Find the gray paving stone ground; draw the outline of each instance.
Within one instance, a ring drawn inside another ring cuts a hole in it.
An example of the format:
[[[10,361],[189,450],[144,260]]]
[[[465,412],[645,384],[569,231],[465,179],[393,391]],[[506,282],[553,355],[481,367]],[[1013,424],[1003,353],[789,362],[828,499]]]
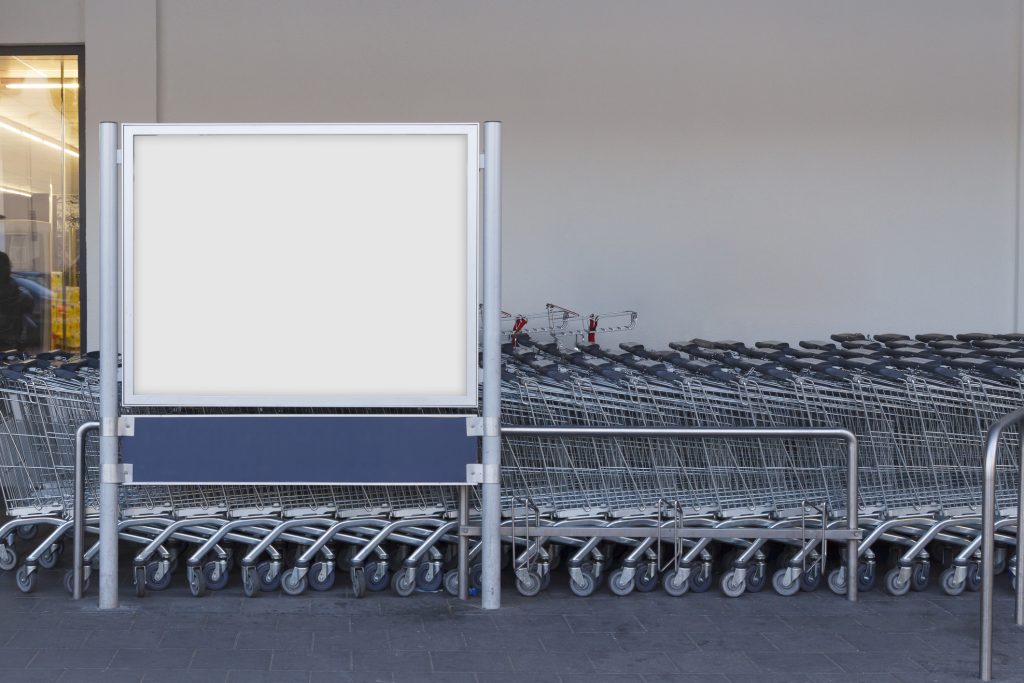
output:
[[[18,593],[12,573],[0,574],[0,681],[8,683],[322,683],[367,682],[527,683],[850,682],[916,683],[977,680],[978,595],[946,596],[934,589],[897,599],[872,591],[855,606],[825,590],[783,598],[768,591],[731,600],[715,592],[672,598],[659,591],[620,598],[603,591],[589,598],[577,598],[566,589],[567,575],[557,572],[550,590],[533,599],[522,598],[507,585],[502,610],[489,613],[441,594],[416,594],[406,599],[382,592],[357,601],[341,582],[333,591],[293,597],[273,593],[246,599],[235,581],[225,590],[202,599],[191,598],[180,576],[167,591],[138,599],[125,584],[121,610],[99,613],[93,592],[81,604],[68,600],[59,584],[63,569],[44,573],[34,595]],[[1000,577],[997,604],[995,680],[1024,682],[1024,633],[1012,626],[1012,598],[1005,577]]]

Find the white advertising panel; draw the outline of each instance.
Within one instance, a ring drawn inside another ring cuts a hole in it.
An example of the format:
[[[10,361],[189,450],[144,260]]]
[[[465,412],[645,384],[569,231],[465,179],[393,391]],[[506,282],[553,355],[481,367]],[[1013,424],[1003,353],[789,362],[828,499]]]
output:
[[[477,402],[477,248],[478,128],[477,124],[140,125],[123,126],[123,400],[126,405],[409,407],[475,407]]]

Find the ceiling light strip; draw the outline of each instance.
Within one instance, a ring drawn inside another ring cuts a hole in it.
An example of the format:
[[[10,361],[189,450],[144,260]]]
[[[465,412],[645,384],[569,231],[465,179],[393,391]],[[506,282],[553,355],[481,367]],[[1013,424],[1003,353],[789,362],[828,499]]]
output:
[[[0,120],[0,128],[42,144],[58,151],[62,151],[67,155],[78,158],[80,154],[76,151],[67,147],[63,147],[51,140],[46,139],[26,129],[22,129]]]
[[[0,185],[0,193],[12,194],[28,198],[32,197],[31,193],[13,188]]]

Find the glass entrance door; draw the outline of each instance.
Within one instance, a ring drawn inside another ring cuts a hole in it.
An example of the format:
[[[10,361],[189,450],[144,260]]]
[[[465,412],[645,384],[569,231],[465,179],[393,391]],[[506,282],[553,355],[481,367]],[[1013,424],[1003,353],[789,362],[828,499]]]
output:
[[[32,352],[50,349],[80,351],[82,342],[81,243],[80,171],[81,151],[79,123],[82,92],[80,54],[61,54],[62,50],[33,55],[34,49],[0,48],[0,249],[10,258],[12,282],[32,296],[31,307],[17,313],[2,309],[11,298],[4,296],[8,284],[3,281],[3,262],[0,256],[0,347],[0,351],[16,346]],[[4,322],[11,314],[20,317],[16,326]]]

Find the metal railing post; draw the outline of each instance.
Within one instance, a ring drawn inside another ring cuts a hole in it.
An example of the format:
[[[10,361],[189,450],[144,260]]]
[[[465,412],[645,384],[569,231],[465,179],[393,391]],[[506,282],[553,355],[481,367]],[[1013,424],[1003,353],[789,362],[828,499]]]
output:
[[[73,577],[72,581],[73,591],[72,597],[75,601],[82,598],[83,588],[84,541],[85,531],[85,462],[84,451],[85,435],[89,432],[99,429],[100,423],[95,421],[90,421],[79,426],[76,432],[75,451],[74,493],[73,516],[74,523],[73,534]]]
[[[992,679],[993,635],[994,548],[995,544],[995,480],[999,441],[1005,429],[1024,421],[1024,407],[1001,418],[990,426],[985,443],[983,469],[982,518],[981,600],[980,655],[980,677],[984,682]],[[1021,552],[1018,544],[1017,560],[1016,623],[1022,625],[1024,602],[1024,580],[1021,576]],[[1018,520],[1017,534],[1019,540],[1024,521],[1021,506],[1021,494],[1024,490],[1024,458],[1020,458],[1018,464],[1019,491],[1017,500]]]
[[[100,124],[99,160],[100,164],[100,422],[100,494],[99,609],[118,608],[118,564],[119,468],[117,424],[118,416],[118,332],[119,304],[117,274],[118,270],[118,208],[117,171],[118,123],[104,122]]]
[[[500,424],[501,298],[501,122],[490,121],[483,124],[484,169],[483,200],[483,393],[482,417],[484,432],[482,439],[483,481],[481,485],[482,505],[481,533],[482,593],[481,606],[485,609],[496,609],[500,607],[500,563],[501,541],[500,533],[501,513],[500,488],[501,437],[499,429]]]

